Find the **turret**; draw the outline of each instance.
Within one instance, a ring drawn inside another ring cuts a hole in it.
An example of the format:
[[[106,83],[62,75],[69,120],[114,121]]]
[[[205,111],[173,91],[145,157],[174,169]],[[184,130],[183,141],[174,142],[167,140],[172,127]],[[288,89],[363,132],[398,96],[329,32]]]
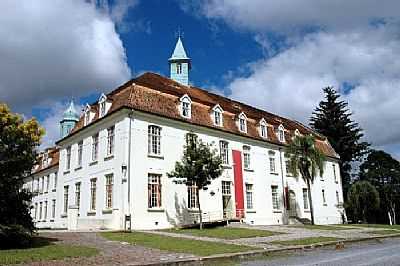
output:
[[[184,85],[189,85],[189,72],[191,68],[191,59],[187,56],[180,36],[179,36],[174,50],[172,55],[169,59],[170,71],[170,78]]]
[[[63,138],[69,134],[71,132],[75,125],[79,120],[79,114],[76,112],[73,101],[71,101],[69,106],[67,110],[64,112],[62,120],[60,122],[60,137]]]

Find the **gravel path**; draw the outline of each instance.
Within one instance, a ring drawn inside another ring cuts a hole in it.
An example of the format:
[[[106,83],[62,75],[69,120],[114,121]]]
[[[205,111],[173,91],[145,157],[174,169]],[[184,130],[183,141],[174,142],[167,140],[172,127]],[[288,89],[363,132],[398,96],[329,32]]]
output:
[[[117,242],[107,240],[94,232],[47,232],[39,234],[42,235],[40,236],[58,239],[57,244],[61,243],[66,244],[79,245],[83,245],[97,248],[101,252],[97,256],[85,258],[74,258],[58,261],[34,262],[25,265],[33,266],[46,265],[68,266],[71,265],[144,265],[148,264],[175,261],[195,257],[195,255],[171,253],[149,248]]]

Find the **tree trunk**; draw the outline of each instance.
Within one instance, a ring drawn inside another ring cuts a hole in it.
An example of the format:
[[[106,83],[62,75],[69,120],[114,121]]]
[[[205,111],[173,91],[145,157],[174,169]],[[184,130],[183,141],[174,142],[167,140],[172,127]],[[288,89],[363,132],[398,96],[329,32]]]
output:
[[[197,202],[198,206],[200,223],[199,222],[200,230],[204,229],[203,228],[202,213],[201,209],[199,197],[199,189],[197,188],[196,194]]]
[[[393,224],[396,225],[396,213],[395,208],[396,210],[395,205],[394,203],[392,208],[393,216]]]
[[[311,220],[311,224],[313,225],[315,224],[314,219],[314,213],[312,199],[311,192],[311,188],[310,181],[308,178],[307,180],[308,196],[310,208]]]

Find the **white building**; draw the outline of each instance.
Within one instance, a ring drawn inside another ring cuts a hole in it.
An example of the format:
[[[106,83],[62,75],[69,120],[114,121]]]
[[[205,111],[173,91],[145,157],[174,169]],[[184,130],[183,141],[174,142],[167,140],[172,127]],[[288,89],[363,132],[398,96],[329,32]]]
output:
[[[240,219],[249,224],[283,224],[295,219],[310,218],[306,186],[302,179],[291,176],[287,170],[284,149],[295,134],[315,134],[316,145],[327,157],[324,175],[316,179],[312,187],[312,194],[316,224],[341,223],[343,196],[337,155],[325,138],[299,123],[186,84],[190,63],[180,39],[170,60],[172,79],[151,73],[146,73],[128,82],[106,95],[101,95],[99,101],[87,106],[72,131],[58,141],[59,162],[51,167],[36,169],[26,184],[33,181],[33,189],[37,188],[35,182],[39,181],[39,191],[44,175],[46,188],[47,176],[58,176],[56,183],[50,181],[51,192],[37,194],[33,200],[33,215],[38,227],[78,229],[125,229],[158,229],[199,222],[195,194],[197,189],[176,184],[166,175],[182,157],[186,133],[193,132],[202,140],[213,144],[224,160],[224,171],[221,177],[213,181],[207,191],[199,191],[203,215],[206,221]],[[37,214],[41,206],[43,215]],[[46,201],[47,215],[43,208]],[[51,206],[55,202],[55,213]]]

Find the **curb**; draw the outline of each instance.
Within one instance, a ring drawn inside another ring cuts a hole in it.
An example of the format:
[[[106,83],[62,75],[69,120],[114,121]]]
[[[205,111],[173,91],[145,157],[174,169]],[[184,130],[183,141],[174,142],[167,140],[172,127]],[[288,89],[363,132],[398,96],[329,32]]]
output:
[[[335,241],[330,241],[316,244],[297,246],[290,246],[283,248],[277,248],[265,250],[265,249],[256,250],[243,252],[220,254],[214,255],[201,257],[197,257],[166,262],[151,263],[147,264],[143,264],[143,266],[151,266],[155,265],[168,266],[174,265],[178,266],[187,265],[197,265],[204,261],[209,261],[222,259],[237,258],[249,258],[253,256],[271,254],[288,251],[295,251],[308,250],[330,246],[335,245],[339,243],[352,243],[383,239],[390,238],[400,237],[400,233],[398,234],[394,234],[378,236],[371,237],[353,238]]]

